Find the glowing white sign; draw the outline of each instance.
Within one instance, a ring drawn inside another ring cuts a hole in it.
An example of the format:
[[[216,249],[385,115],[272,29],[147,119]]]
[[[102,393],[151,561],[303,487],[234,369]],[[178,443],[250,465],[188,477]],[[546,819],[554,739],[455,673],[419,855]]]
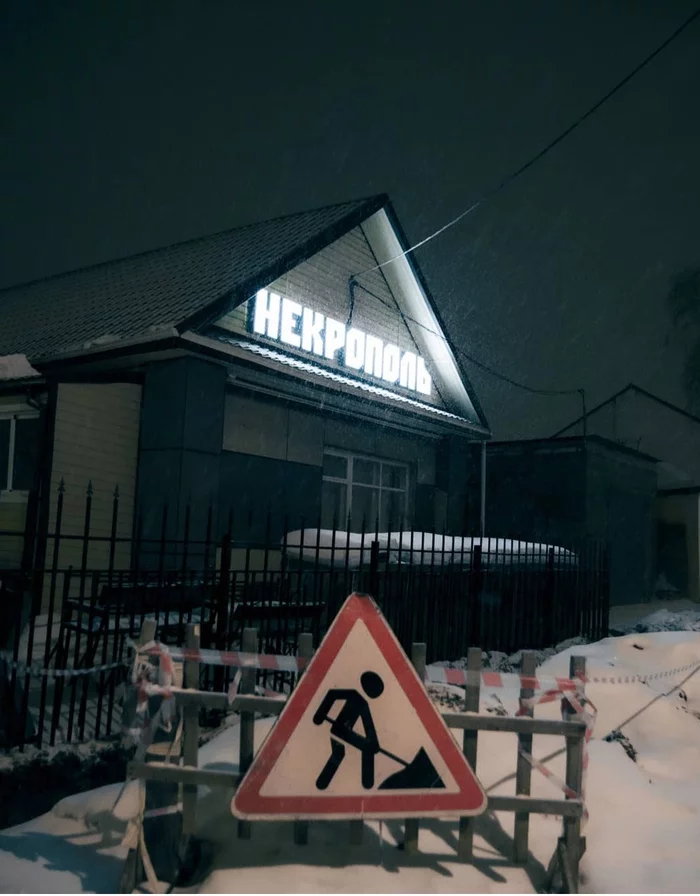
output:
[[[256,295],[248,326],[256,334],[279,341],[289,346],[344,365],[349,368],[427,396],[431,394],[432,382],[422,357],[409,351],[402,352],[398,346],[383,341],[354,327],[349,328],[344,324],[278,294],[262,289]]]

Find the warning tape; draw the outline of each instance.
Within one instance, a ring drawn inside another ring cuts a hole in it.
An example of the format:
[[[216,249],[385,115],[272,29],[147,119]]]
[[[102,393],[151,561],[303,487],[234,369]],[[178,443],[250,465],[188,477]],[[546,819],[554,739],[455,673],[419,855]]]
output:
[[[178,802],[177,804],[155,809],[144,810],[143,817],[145,819],[161,817],[177,813],[182,811],[183,806],[182,802]]]
[[[556,693],[575,692],[582,682],[588,684],[620,684],[643,683],[672,676],[700,667],[700,660],[683,666],[654,673],[619,676],[587,676],[574,680],[562,677],[535,677],[484,670],[475,671],[432,665],[426,668],[426,682],[433,684],[470,685],[509,690],[531,689],[536,691],[551,690]],[[225,651],[179,647],[167,647],[155,641],[140,647],[130,640],[127,644],[139,654],[155,657],[165,656],[175,661],[193,661],[201,664],[291,673],[301,672],[308,664],[310,660],[295,656],[251,653],[240,651]],[[57,669],[5,659],[6,664],[20,673],[34,677],[54,679],[88,676],[132,666],[132,659],[126,659],[82,669]]]
[[[569,708],[573,710],[575,717],[581,719],[586,724],[582,760],[582,779],[581,794],[577,793],[541,762],[520,747],[519,752],[528,763],[554,784],[570,799],[581,799],[583,806],[583,820],[588,822],[589,814],[585,804],[586,784],[589,761],[589,746],[594,730],[597,713],[597,709],[583,691],[584,680],[579,680],[577,692],[569,690],[562,692],[554,689],[550,689],[534,697],[520,699],[520,706],[516,714],[518,716],[524,715],[526,710],[539,704],[561,700],[562,715],[567,717]]]
[[[510,690],[529,689],[537,691],[550,691],[554,694],[565,692],[575,692],[580,689],[581,684],[620,684],[643,683],[679,674],[700,666],[700,660],[687,665],[654,673],[618,676],[606,676],[592,675],[574,679],[555,677],[550,678],[526,676],[515,673],[504,673],[485,670],[475,671],[431,665],[426,668],[426,681],[435,684],[450,684],[460,686],[467,685]]]
[[[37,678],[59,679],[94,675],[120,668],[125,668],[131,666],[131,661],[127,659],[83,669],[65,669],[47,668],[34,664],[28,664],[6,659],[4,663],[21,674]]]
[[[201,664],[243,668],[253,668],[263,670],[289,672],[295,672],[303,670],[310,661],[304,658],[293,656],[249,653],[240,651],[222,651],[210,649],[200,649],[181,647],[167,647],[172,660],[197,662]],[[163,645],[157,642],[153,642],[136,648],[139,653],[151,656],[159,656],[164,652]]]

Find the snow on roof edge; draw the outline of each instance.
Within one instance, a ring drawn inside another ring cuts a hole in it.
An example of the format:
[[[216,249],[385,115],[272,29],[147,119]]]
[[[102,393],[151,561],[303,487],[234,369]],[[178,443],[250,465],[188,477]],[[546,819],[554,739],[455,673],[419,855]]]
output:
[[[0,356],[0,381],[8,381],[39,377],[42,375],[33,368],[24,354],[10,354],[12,355]]]

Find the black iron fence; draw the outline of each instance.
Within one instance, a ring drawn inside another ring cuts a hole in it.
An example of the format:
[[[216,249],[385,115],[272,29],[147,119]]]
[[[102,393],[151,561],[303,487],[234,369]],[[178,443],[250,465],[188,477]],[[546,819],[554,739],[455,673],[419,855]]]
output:
[[[115,493],[109,530],[96,532],[90,491],[80,533],[65,530],[61,489],[45,554],[50,562],[38,567],[0,570],[0,620],[3,654],[0,682],[2,744],[6,746],[108,739],[120,731],[123,688],[131,655],[130,640],[137,636],[145,619],[154,619],[163,643],[183,644],[186,623],[199,622],[202,647],[238,650],[244,627],[257,627],[261,653],[295,654],[300,632],[309,631],[317,644],[350,591],[365,590],[374,596],[405,650],[415,641],[426,641],[429,662],[462,658],[470,645],[506,652],[548,646],[577,635],[593,640],[608,634],[609,561],[605,547],[589,539],[563,546],[500,538],[452,537],[443,532],[379,531],[379,526],[353,525],[353,520],[327,530],[302,520],[295,530],[284,517],[275,525],[272,514],[264,514],[263,539],[236,538],[233,513],[217,523],[213,508],[198,516],[200,532],[192,532],[193,509],[185,507],[174,539],[168,507],[159,514],[160,533],[146,537],[138,519],[130,539],[119,534],[119,495]],[[209,668],[203,674],[202,687],[224,688],[231,670]],[[290,684],[281,672],[261,672],[260,683],[278,690]]]

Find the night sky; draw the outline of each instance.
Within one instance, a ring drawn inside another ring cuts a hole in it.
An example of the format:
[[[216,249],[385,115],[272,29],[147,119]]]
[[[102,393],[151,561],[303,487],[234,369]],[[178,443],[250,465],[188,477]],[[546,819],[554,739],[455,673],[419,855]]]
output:
[[[0,131],[0,285],[9,285],[289,212],[388,191],[410,239],[416,241],[452,218],[563,130],[658,45],[692,12],[698,0],[493,0],[425,3],[375,2],[131,2],[108,3],[13,0],[0,12],[0,84],[3,122]],[[674,272],[700,262],[700,20],[696,22],[603,108],[512,186],[416,254],[456,345],[511,377],[545,389],[586,388],[589,407],[631,381],[683,405],[679,350],[671,333],[663,298]],[[579,398],[537,398],[498,381],[465,364],[497,438],[546,436],[579,415]]]

